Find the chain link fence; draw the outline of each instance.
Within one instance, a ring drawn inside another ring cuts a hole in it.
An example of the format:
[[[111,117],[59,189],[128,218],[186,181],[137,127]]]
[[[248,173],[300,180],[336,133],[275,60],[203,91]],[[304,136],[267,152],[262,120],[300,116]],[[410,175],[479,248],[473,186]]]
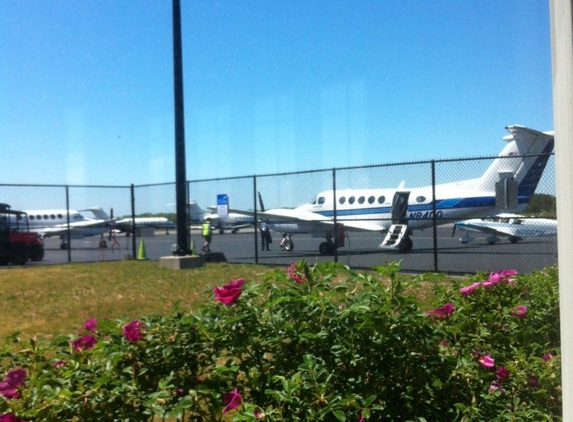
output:
[[[355,268],[370,268],[399,260],[404,271],[423,272],[470,273],[512,268],[524,273],[557,264],[557,236],[544,236],[540,226],[525,231],[528,222],[544,223],[535,217],[555,219],[555,182],[554,159],[552,154],[535,191],[536,195],[522,214],[520,236],[496,236],[487,232],[465,232],[455,224],[459,219],[446,217],[437,209],[433,199],[438,185],[479,177],[496,157],[488,157],[401,163],[299,172],[189,181],[187,186],[189,199],[191,247],[196,251],[201,249],[202,240],[200,225],[209,214],[213,217],[214,232],[212,250],[223,253],[227,262],[285,265],[305,258],[308,262],[337,261]],[[107,215],[109,219],[163,216],[175,223],[175,183],[132,186],[89,186],[0,184],[0,202],[9,204],[12,208],[27,211],[33,227],[40,223],[60,227],[65,226],[66,209],[72,217],[77,212],[92,219]],[[176,239],[175,229],[137,230],[133,232],[119,232],[105,225],[91,231],[44,232],[45,254],[44,261],[29,264],[40,265],[132,259],[157,259],[170,254]],[[388,188],[405,192],[421,186],[429,186],[426,194],[410,198],[406,215],[409,226],[422,225],[423,229],[413,231],[410,237],[412,245],[411,251],[379,248],[387,232],[367,230],[352,230],[358,226],[375,223],[388,227],[392,222],[389,215],[347,218],[345,205],[353,201],[356,206],[377,204],[388,212],[392,210],[392,197],[375,192],[372,188]],[[255,220],[267,221],[272,229],[274,219],[263,212],[270,209],[289,210],[316,200],[320,191],[336,199],[334,211],[314,218],[306,233],[288,232],[289,223],[304,232],[304,225],[299,220],[283,218],[271,233],[270,251],[262,250],[261,238]],[[227,218],[217,218],[216,199],[221,193],[228,197],[229,212]],[[342,223],[346,230],[332,230],[333,223]],[[312,228],[318,225],[329,228],[320,232]],[[291,241],[285,247],[285,238]]]

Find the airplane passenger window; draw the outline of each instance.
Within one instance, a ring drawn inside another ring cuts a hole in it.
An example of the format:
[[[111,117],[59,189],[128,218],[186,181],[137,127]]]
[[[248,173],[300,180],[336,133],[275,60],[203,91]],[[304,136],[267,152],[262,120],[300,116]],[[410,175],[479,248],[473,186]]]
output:
[[[46,214],[42,217],[46,220],[50,219],[49,218],[47,214]]]
[[[32,215],[30,215],[29,218],[30,220],[34,220],[35,217]]]
[[[346,198],[344,196],[340,198],[339,197],[339,202],[341,205],[345,203],[346,202]]]
[[[54,214],[51,214],[50,217],[53,221],[56,217]]]
[[[359,197],[358,202],[359,204],[363,204],[365,202],[365,198],[366,197],[363,196]]]
[[[58,218],[61,219],[63,218],[63,215],[62,214],[58,214]]]
[[[378,199],[378,203],[381,204],[383,204],[385,202],[385,198],[384,196],[380,196]]]
[[[352,204],[355,202],[355,197],[351,196],[349,199],[349,203]]]
[[[375,198],[374,196],[370,196],[368,199],[368,203],[371,204],[373,204],[375,202]]]
[[[425,202],[426,198],[423,196],[418,196],[416,199],[416,201],[420,203]]]

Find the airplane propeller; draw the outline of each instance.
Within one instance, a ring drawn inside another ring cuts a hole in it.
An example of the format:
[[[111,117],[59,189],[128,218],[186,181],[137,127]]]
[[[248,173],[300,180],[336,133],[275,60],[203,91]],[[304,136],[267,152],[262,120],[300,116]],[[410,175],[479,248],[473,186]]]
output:
[[[265,209],[261,193],[258,190],[258,197],[259,201],[260,209],[261,212],[265,212]]]

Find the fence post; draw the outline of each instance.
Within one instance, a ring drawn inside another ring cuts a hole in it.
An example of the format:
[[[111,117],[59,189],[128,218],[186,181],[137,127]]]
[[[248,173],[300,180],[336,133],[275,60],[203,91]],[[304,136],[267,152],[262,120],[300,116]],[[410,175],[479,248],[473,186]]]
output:
[[[136,257],[135,251],[136,251],[136,238],[135,217],[135,201],[134,184],[132,183],[130,188],[131,204],[132,226],[131,224],[132,230],[132,257]]]
[[[333,215],[334,223],[333,227],[334,235],[334,262],[337,263],[338,261],[338,256],[339,232],[337,228],[337,215],[336,192],[336,168],[332,168],[332,179],[333,201]]]
[[[67,223],[67,229],[68,229],[66,234],[67,242],[68,248],[67,246],[68,263],[71,263],[71,238],[70,219],[70,215],[69,194],[69,185],[65,185],[66,201],[66,209],[67,215],[66,219]]]
[[[431,160],[431,172],[432,194],[432,210],[433,244],[434,266],[434,272],[438,272],[438,258],[437,235],[437,228],[436,195],[436,191],[435,164],[435,160]]]
[[[254,220],[254,238],[255,260],[255,264],[259,264],[258,255],[258,231],[257,201],[257,178],[255,174],[253,177],[253,198]]]

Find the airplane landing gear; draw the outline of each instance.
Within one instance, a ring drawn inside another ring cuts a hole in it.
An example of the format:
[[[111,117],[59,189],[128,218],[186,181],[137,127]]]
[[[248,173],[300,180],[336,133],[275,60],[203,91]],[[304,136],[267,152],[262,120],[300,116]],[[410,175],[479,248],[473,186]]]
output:
[[[413,242],[409,236],[404,238],[403,239],[400,243],[399,247],[399,251],[403,253],[407,253],[411,251],[413,247]]]
[[[319,246],[319,251],[321,255],[333,255],[336,247],[335,246],[334,242],[330,241],[324,241],[326,242],[322,242]]]
[[[283,233],[283,237],[280,243],[280,246],[283,250],[288,251],[293,251],[294,249],[294,244],[291,239],[290,234],[286,233]]]

